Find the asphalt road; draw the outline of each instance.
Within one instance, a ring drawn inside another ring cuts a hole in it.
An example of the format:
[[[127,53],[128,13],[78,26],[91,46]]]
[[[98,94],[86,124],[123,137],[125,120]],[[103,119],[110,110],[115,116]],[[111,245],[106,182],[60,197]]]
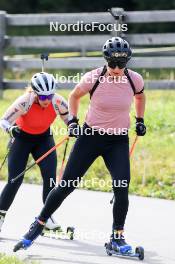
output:
[[[112,216],[112,208],[109,203],[112,194],[106,193],[78,190],[74,191],[64,202],[59,210],[55,213],[55,217],[65,229],[68,226],[74,226],[76,230],[75,240],[72,241],[67,239],[58,240],[40,237],[31,248],[26,251],[20,251],[16,254],[12,252],[13,247],[18,239],[27,231],[30,224],[39,213],[42,205],[41,196],[41,186],[23,184],[8,214],[0,236],[0,252],[4,252],[11,255],[14,254],[24,260],[36,260],[41,263],[48,264],[56,263],[63,264],[114,264],[139,263],[140,261],[136,259],[130,259],[113,256],[111,257],[107,256],[104,247],[104,243],[108,241],[111,230]],[[140,245],[145,248],[145,259],[142,263],[151,264],[175,264],[175,201],[169,201],[160,199],[146,198],[130,196],[130,207],[126,223],[125,234],[129,243],[134,247]],[[0,189],[1,191],[5,182],[0,182]]]

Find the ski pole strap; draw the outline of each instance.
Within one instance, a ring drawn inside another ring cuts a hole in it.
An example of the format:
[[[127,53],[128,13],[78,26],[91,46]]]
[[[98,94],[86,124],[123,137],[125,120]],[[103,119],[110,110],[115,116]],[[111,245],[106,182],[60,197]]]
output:
[[[92,96],[94,93],[100,82],[100,77],[105,75],[105,74],[107,70],[107,68],[105,64],[103,68],[103,69],[97,80],[92,88],[89,93],[90,94],[90,98],[91,100]]]

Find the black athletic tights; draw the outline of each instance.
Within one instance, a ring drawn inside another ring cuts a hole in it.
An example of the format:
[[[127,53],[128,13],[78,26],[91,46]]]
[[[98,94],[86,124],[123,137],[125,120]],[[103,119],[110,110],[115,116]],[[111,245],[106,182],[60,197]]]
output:
[[[109,171],[112,177],[113,183],[113,187],[115,198],[113,209],[113,228],[121,231],[124,227],[125,219],[127,214],[129,201],[128,200],[128,191],[130,179],[129,147],[129,140],[127,135],[100,135],[97,133],[94,135],[89,136],[87,135],[81,135],[76,141],[69,158],[63,176],[64,183],[53,189],[48,196],[44,207],[39,217],[40,221],[46,221],[52,214],[61,204],[63,201],[75,188],[73,185],[71,180],[76,180],[81,178],[97,157],[102,156],[104,160],[105,164]]]
[[[19,188],[22,183],[24,176],[18,179],[16,182],[12,183],[10,181],[14,178],[26,168],[26,167],[30,152],[35,160],[36,160],[45,153],[51,148],[55,145],[54,140],[52,135],[47,135],[50,133],[45,133],[40,136],[31,136],[25,133],[22,133],[22,137],[16,138],[11,147],[8,158],[8,182],[5,186],[1,194],[0,199],[0,210],[7,211],[11,205]],[[50,179],[56,180],[56,174],[57,160],[56,151],[54,151],[42,161],[38,164],[40,169],[43,180],[43,201],[44,203],[48,194],[54,186],[54,184],[50,184]]]

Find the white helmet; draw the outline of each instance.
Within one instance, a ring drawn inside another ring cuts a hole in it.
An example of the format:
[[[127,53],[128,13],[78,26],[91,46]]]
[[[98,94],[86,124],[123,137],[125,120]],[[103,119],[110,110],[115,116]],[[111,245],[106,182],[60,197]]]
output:
[[[41,73],[36,73],[32,78],[31,80],[31,84],[32,88],[36,94],[41,95],[48,95],[53,94],[55,93],[56,85],[56,81],[53,75],[45,72],[39,72]]]

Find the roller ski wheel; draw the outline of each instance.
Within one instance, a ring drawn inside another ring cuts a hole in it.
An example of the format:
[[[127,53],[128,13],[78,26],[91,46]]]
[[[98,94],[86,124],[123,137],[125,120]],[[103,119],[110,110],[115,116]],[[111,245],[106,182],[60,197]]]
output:
[[[68,239],[72,240],[74,239],[74,235],[75,229],[74,227],[67,227],[66,231],[65,231],[60,227],[58,228],[56,228],[51,230],[47,228],[44,228],[43,233],[42,231],[42,236],[54,239]]]
[[[32,245],[32,242],[29,240],[23,239],[17,243],[14,247],[13,252],[16,252],[22,249],[26,250],[27,249]]]
[[[142,247],[136,247],[135,252],[134,252],[131,247],[130,250],[128,246],[128,251],[126,246],[125,250],[126,248],[125,252],[123,252],[119,249],[117,250],[116,248],[115,251],[112,247],[112,245],[110,241],[109,243],[105,243],[105,246],[104,244],[106,251],[107,255],[110,256],[114,255],[118,256],[133,257],[140,259],[138,260],[143,260],[144,258],[144,248]]]
[[[74,240],[74,238],[75,228],[73,227],[67,227],[67,231],[68,237],[71,239],[69,240]]]
[[[112,248],[111,243],[105,243],[105,245],[104,245],[106,249],[106,252],[108,256],[112,256]]]
[[[136,255],[137,253],[138,255],[139,260],[143,260],[144,258],[144,248],[142,247],[136,247],[135,251]]]

